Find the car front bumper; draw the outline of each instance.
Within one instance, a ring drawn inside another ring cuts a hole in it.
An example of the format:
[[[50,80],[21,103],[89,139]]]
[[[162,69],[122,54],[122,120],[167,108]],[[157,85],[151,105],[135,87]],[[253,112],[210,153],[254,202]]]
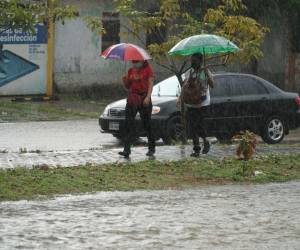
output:
[[[125,128],[125,118],[123,117],[119,118],[117,117],[101,116],[99,119],[99,125],[101,129],[99,130],[103,133],[108,133],[121,136],[124,134]],[[155,137],[163,137],[166,132],[166,126],[168,117],[164,116],[153,115],[151,118],[151,124],[152,132],[154,133]],[[137,136],[146,136],[146,131],[144,130],[142,122],[139,116],[137,116],[135,120],[136,130],[136,131]]]

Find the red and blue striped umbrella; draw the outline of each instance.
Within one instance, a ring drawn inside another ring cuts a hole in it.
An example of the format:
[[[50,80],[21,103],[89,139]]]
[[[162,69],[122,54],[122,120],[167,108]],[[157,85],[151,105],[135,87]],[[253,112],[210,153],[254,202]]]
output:
[[[150,55],[143,49],[140,47],[136,45],[128,43],[121,43],[119,44],[113,45],[106,49],[101,55],[103,58],[107,59],[111,59],[127,61],[131,61],[135,60],[138,61],[142,61],[151,59]]]

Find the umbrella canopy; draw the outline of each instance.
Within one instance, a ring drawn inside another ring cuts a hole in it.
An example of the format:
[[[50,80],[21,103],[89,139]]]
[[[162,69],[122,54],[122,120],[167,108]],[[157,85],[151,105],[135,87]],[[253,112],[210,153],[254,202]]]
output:
[[[130,61],[134,60],[138,61],[142,61],[151,59],[150,55],[142,48],[136,45],[128,43],[121,43],[119,44],[113,45],[106,49],[101,55],[103,58],[108,59],[113,59],[125,61]]]
[[[239,50],[239,49],[235,44],[228,40],[223,37],[222,37],[216,35],[206,34],[202,34],[200,35],[196,35],[186,38],[182,40],[173,47],[168,53],[171,55],[191,55],[195,53],[199,53],[207,55],[222,53],[235,52]]]

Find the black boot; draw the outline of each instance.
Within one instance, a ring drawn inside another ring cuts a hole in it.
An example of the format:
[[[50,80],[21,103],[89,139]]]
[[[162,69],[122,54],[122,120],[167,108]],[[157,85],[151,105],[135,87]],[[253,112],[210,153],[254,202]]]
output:
[[[208,153],[210,149],[210,145],[209,141],[205,140],[203,144],[204,144],[203,147],[202,154],[207,154]]]
[[[118,154],[122,156],[124,156],[124,158],[129,158],[130,152],[124,150],[124,151],[119,152]]]
[[[147,153],[146,152],[146,156],[152,157],[155,153],[155,149],[149,149]]]
[[[125,142],[124,149],[124,150],[120,152],[119,151],[119,155],[124,156],[124,158],[129,158],[130,153],[131,155],[130,144],[126,143]]]
[[[199,157],[200,155],[201,147],[198,145],[194,145],[193,150],[194,152],[189,155],[192,157]]]

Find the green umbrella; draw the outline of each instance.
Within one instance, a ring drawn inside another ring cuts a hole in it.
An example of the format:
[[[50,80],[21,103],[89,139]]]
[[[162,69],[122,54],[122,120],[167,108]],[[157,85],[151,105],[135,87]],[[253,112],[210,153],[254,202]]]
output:
[[[168,53],[171,55],[191,55],[195,53],[200,53],[204,55],[209,55],[222,53],[235,52],[239,50],[239,49],[235,44],[228,40],[223,37],[217,36],[218,35],[206,34],[202,34],[200,35],[196,35],[186,38],[182,40],[173,47]]]

